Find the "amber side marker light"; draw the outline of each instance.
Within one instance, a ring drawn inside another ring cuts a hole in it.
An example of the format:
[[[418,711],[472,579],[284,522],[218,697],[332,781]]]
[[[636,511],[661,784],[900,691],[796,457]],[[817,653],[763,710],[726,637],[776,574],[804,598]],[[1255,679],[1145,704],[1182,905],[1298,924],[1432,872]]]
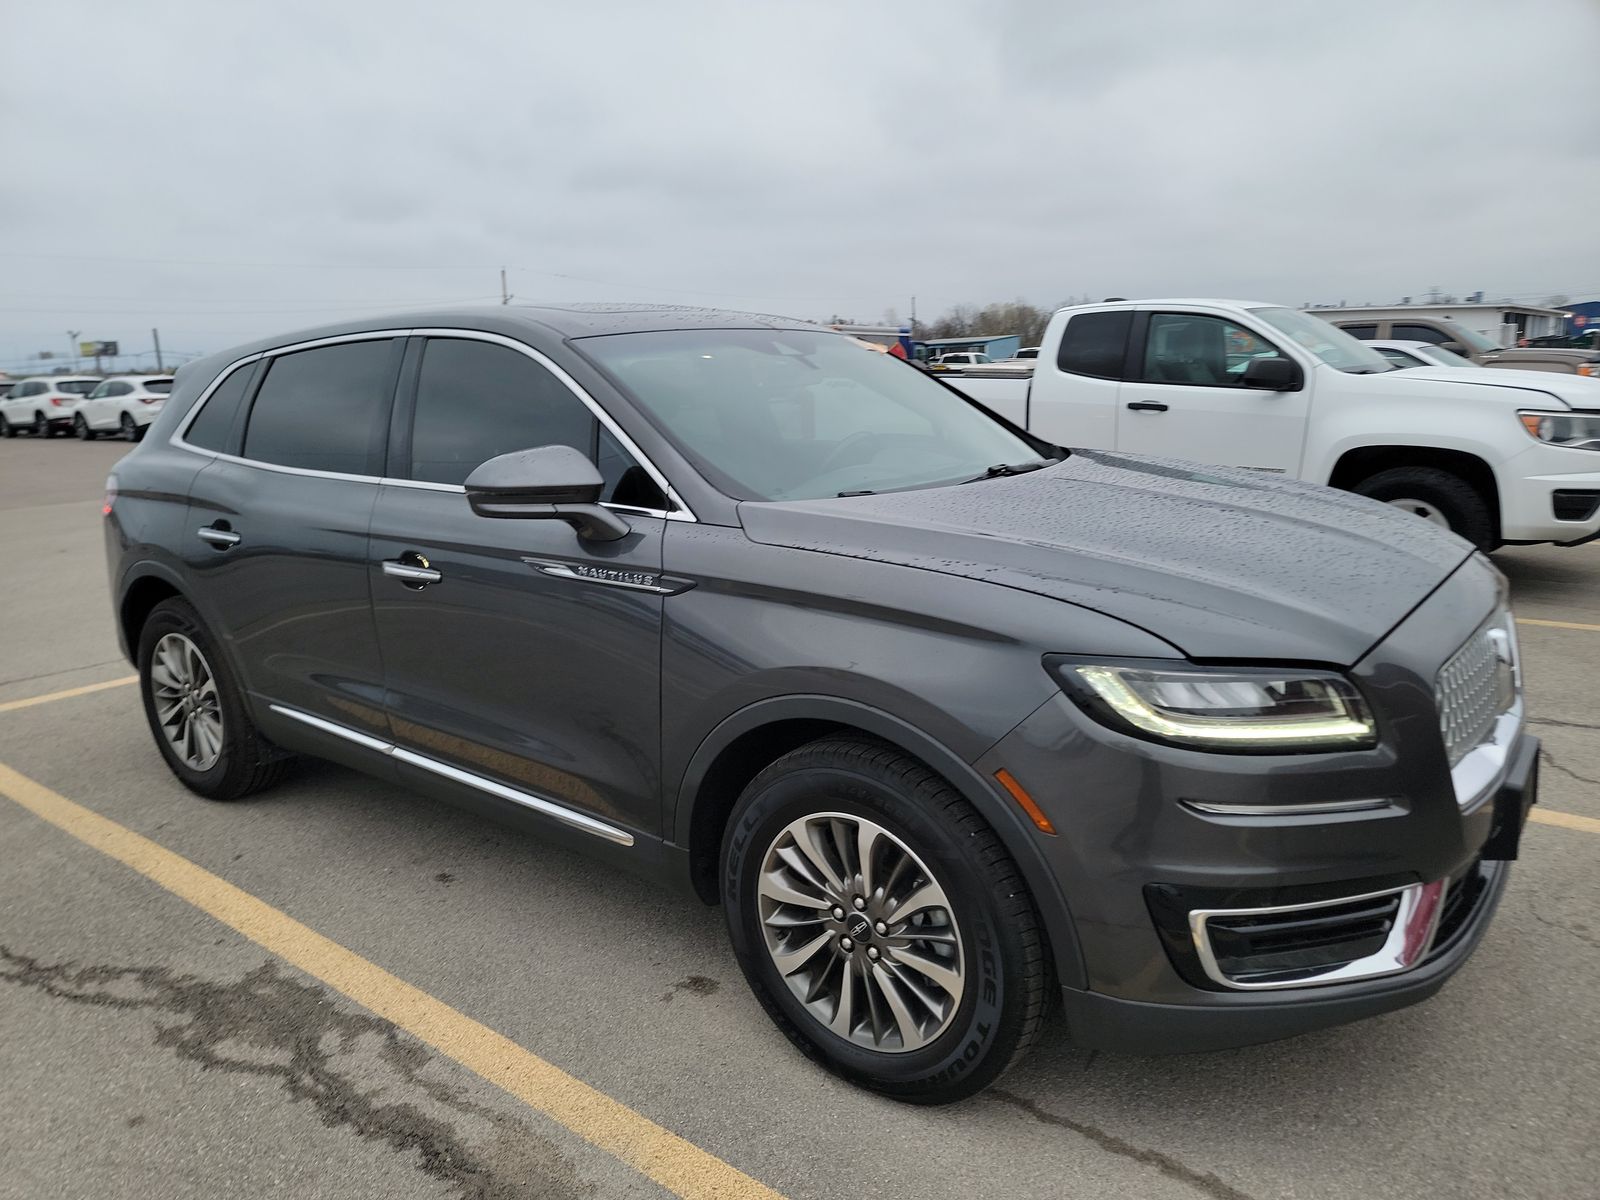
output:
[[[1003,768],[995,771],[995,777],[1034,823],[1039,830],[1052,836],[1056,834],[1054,826],[1037,804],[1010,772]]]

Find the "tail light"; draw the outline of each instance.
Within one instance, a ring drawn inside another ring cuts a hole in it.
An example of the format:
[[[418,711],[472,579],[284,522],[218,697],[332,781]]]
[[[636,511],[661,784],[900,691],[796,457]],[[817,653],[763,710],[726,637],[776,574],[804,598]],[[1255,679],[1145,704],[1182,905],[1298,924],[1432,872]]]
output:
[[[139,397],[140,401],[145,404],[151,404],[160,402],[164,397],[153,395],[145,395]]]
[[[105,495],[102,508],[102,514],[106,516],[111,515],[117,494],[117,483],[115,475],[108,477],[105,487]]]
[[[50,402],[52,406],[61,406],[67,402],[66,397],[60,396],[50,396]]]

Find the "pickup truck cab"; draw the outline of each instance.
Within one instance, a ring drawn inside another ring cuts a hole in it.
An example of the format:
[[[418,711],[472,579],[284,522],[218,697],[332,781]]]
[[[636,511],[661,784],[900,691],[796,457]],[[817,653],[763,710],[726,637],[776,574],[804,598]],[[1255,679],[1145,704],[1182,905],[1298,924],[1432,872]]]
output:
[[[1048,442],[1247,468],[1333,486],[1400,506],[1489,549],[1505,544],[1581,544],[1600,535],[1600,382],[1576,376],[1433,368],[1400,371],[1366,345],[1314,315],[1272,304],[1210,299],[1173,299],[1068,307],[1052,316],[1031,379],[972,371],[943,381]]]

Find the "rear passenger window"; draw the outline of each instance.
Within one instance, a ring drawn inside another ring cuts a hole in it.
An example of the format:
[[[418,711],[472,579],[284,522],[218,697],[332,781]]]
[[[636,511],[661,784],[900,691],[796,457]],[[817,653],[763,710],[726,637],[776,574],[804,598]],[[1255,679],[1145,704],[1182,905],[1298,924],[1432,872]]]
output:
[[[501,454],[552,444],[569,445],[593,459],[597,419],[569,388],[538,362],[508,347],[474,340],[439,338],[427,342],[418,379],[413,421],[411,479],[460,485],[478,465]]]
[[[1441,344],[1452,340],[1448,333],[1430,326],[1414,324],[1395,323],[1391,327],[1391,337],[1396,340],[1418,341],[1435,344]]]
[[[233,453],[231,434],[239,407],[245,396],[249,380],[257,364],[251,363],[236,368],[218,385],[189,426],[182,439],[191,445],[220,453]]]
[[[1342,324],[1337,326],[1351,336],[1361,340],[1374,340],[1377,336],[1377,326],[1374,322],[1364,324]]]
[[[393,340],[381,339],[331,345],[272,358],[249,414],[243,456],[266,463],[345,474],[374,474],[387,407],[397,366]]]
[[[1058,355],[1058,366],[1064,372],[1110,379],[1121,379],[1132,314],[1129,310],[1082,313],[1069,319],[1064,331]]]

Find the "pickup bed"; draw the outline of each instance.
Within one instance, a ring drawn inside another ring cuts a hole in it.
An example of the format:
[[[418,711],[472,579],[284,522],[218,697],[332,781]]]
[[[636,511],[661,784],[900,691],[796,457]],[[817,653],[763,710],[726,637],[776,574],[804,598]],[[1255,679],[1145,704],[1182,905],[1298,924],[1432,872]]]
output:
[[[1545,372],[1435,368],[1398,371],[1369,347],[1314,315],[1270,304],[1219,300],[1156,300],[1070,307],[1053,314],[1033,374],[975,368],[940,379],[1050,443],[1248,468],[1325,484],[1394,504],[1454,531],[1486,550],[1505,544],[1579,544],[1600,537],[1600,380]]]

